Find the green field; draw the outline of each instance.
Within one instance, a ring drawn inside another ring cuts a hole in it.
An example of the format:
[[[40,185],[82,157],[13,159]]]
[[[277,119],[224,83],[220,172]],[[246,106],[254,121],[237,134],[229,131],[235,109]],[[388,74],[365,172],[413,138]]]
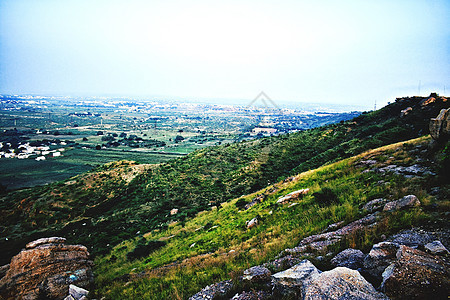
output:
[[[129,160],[147,164],[158,164],[180,156],[173,153],[155,153],[132,151],[113,150],[105,149],[100,150],[86,149],[73,149],[63,152],[63,157],[52,158],[42,161],[36,161],[33,159],[0,159],[0,183],[9,190],[13,190],[22,188],[48,184],[57,181],[64,180],[76,175],[83,173],[103,164],[114,161],[123,160]]]

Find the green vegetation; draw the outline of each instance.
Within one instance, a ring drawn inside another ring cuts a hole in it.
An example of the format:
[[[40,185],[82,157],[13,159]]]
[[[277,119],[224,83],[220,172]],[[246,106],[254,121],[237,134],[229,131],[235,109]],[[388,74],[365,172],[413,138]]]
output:
[[[156,166],[142,168],[137,165],[123,162],[100,167],[76,179],[76,184],[68,184],[71,180],[33,189],[27,189],[10,193],[0,199],[0,222],[4,228],[3,233],[9,240],[0,240],[0,247],[6,249],[3,257],[5,261],[25,243],[34,237],[46,234],[70,236],[73,242],[86,244],[94,255],[107,253],[113,246],[125,240],[155,229],[165,230],[174,222],[184,223],[201,211],[215,207],[221,212],[227,201],[255,192],[293,175],[358,154],[366,150],[423,135],[427,132],[429,119],[436,116],[441,108],[446,106],[446,102],[438,101],[426,107],[421,107],[422,97],[402,99],[378,111],[363,114],[352,120],[296,133],[205,148]],[[319,189],[313,190],[326,198],[325,203],[339,204],[341,194],[330,186],[337,199],[329,198],[331,194]],[[407,116],[400,118],[400,111],[409,106],[414,108]],[[177,214],[169,214],[174,207],[180,210]]]
[[[109,254],[96,258],[96,295],[112,299],[127,299],[139,297],[146,299],[186,299],[207,285],[221,280],[236,279],[246,268],[269,261],[286,248],[295,247],[302,238],[321,231],[331,224],[341,221],[348,223],[366,214],[361,208],[367,201],[382,197],[395,200],[409,194],[416,194],[422,202],[422,208],[383,214],[387,217],[385,222],[380,223],[370,229],[351,236],[341,244],[326,250],[335,253],[346,248],[351,247],[368,251],[373,244],[381,240],[381,236],[433,220],[435,214],[446,210],[445,201],[439,201],[428,193],[431,188],[439,184],[440,176],[430,176],[409,178],[391,173],[365,172],[367,167],[358,167],[358,161],[370,159],[377,161],[376,167],[389,160],[389,164],[408,165],[416,163],[421,157],[413,154],[417,146],[429,144],[430,138],[426,137],[381,148],[301,174],[288,181],[277,183],[255,193],[240,197],[211,210],[198,213],[196,217],[183,222],[174,222],[165,229],[156,229],[119,244]],[[162,247],[137,260],[129,257],[135,248],[148,242],[160,241],[166,243]],[[296,190],[310,187],[310,193],[299,199],[293,200],[297,205],[280,205],[276,203],[278,198]],[[264,200],[247,210],[243,210],[243,204],[261,196]],[[260,220],[259,226],[247,230],[245,222],[255,217]],[[441,187],[448,189],[449,185]]]

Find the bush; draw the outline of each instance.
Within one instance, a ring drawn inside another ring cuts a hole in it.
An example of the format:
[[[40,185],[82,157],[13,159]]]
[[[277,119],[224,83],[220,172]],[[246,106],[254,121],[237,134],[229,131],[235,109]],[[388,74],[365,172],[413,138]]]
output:
[[[148,242],[144,239],[139,241],[139,242],[133,250],[127,254],[127,259],[131,261],[132,260],[140,258],[147,256],[154,251],[164,246],[165,242],[164,241],[152,240]]]
[[[337,202],[337,196],[335,192],[331,189],[327,187],[325,187],[320,190],[320,191],[313,193],[313,196],[320,206],[321,205],[327,206],[333,203]]]
[[[243,198],[241,198],[237,200],[235,204],[235,206],[239,209],[243,209],[247,203],[245,199]]]

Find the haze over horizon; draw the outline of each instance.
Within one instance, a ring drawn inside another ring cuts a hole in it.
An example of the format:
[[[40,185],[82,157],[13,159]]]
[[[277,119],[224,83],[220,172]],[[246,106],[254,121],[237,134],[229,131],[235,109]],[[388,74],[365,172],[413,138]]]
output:
[[[427,95],[431,92],[446,93],[445,88],[450,89],[450,2],[445,0],[427,1],[320,1],[226,1],[133,1],[42,0],[38,1],[16,0],[0,0],[0,93],[17,94],[61,94],[152,96],[194,99],[251,99],[263,90],[275,101],[298,103],[303,102],[354,105],[371,108],[375,101],[379,107],[400,96]]]

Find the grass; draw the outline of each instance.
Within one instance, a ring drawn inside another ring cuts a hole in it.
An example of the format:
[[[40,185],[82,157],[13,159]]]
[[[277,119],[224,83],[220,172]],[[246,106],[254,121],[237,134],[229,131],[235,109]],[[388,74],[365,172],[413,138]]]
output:
[[[122,151],[104,149],[100,150],[86,149],[71,149],[64,152],[62,157],[50,158],[45,161],[36,161],[32,159],[0,159],[0,168],[2,171],[0,175],[0,182],[10,190],[48,184],[53,182],[65,180],[76,175],[81,174],[101,165],[111,162],[123,160],[136,161],[147,164],[157,164],[162,163],[174,158],[179,157],[179,155],[169,154],[159,154],[142,152]]]
[[[402,143],[397,143],[364,153],[360,155],[298,175],[290,182],[280,182],[255,193],[238,198],[211,210],[198,213],[196,217],[181,223],[171,224],[167,230],[154,230],[118,244],[109,254],[97,258],[95,262],[96,284],[95,294],[110,299],[186,299],[207,285],[218,281],[237,277],[246,268],[263,263],[272,259],[284,249],[296,246],[302,238],[322,230],[331,224],[340,221],[347,223],[360,217],[364,214],[360,209],[367,201],[380,197],[395,200],[407,194],[416,194],[425,206],[435,201],[427,193],[426,189],[430,182],[430,178],[414,179],[405,179],[402,175],[388,174],[383,175],[372,172],[364,173],[364,168],[355,167],[355,162],[364,159],[376,159],[380,163],[385,162],[388,156],[392,163],[402,164],[415,162]],[[357,233],[329,251],[336,252],[350,246],[367,251],[372,244],[380,239],[381,235],[403,228],[422,223],[431,217],[419,208],[387,215],[387,221],[369,231]],[[143,258],[130,261],[126,256],[144,239],[148,241],[165,241],[165,245]],[[293,201],[299,203],[294,206],[275,204],[278,198],[300,188],[310,188],[311,192],[299,200]],[[264,201],[246,210],[241,210],[235,205],[237,201],[249,201],[261,194],[265,195]],[[325,190],[332,191],[337,199],[330,204],[319,203],[319,198],[313,194]],[[260,220],[260,225],[251,229],[246,229],[245,222],[255,217]],[[407,142],[410,146],[429,142],[429,138],[420,138]]]

